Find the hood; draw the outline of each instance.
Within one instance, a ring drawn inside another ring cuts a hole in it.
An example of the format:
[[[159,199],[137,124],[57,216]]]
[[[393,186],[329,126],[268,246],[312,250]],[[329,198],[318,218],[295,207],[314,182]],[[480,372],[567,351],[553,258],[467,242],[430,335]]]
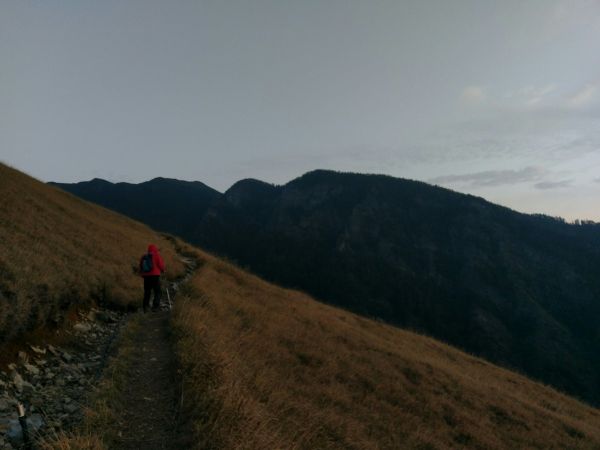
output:
[[[158,253],[158,248],[153,244],[149,244],[148,247],[148,253]]]

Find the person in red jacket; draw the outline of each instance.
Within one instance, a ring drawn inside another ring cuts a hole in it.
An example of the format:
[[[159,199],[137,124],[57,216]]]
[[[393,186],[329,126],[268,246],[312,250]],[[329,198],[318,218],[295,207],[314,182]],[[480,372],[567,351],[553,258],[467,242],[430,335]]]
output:
[[[157,247],[153,244],[149,244],[147,253],[140,258],[140,273],[144,280],[144,286],[143,309],[145,313],[148,309],[151,293],[154,292],[152,311],[156,311],[159,310],[161,297],[160,275],[165,272],[165,265]]]

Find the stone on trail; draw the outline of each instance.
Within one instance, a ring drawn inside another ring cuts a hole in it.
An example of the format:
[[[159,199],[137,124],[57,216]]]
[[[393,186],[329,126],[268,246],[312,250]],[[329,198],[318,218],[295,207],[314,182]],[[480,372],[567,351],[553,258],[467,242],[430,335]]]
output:
[[[28,354],[22,351],[20,351],[19,350],[18,355],[19,362],[23,363],[27,363],[29,359],[29,358]]]
[[[21,375],[15,370],[13,370],[11,378],[12,378],[12,382],[15,388],[20,392],[23,390],[24,382],[24,381]]]
[[[6,422],[6,426],[5,437],[14,445],[21,445],[23,440],[22,429],[18,419],[11,418]]]
[[[33,346],[35,345],[30,345],[31,350],[38,354],[46,354],[46,350],[39,347]]]
[[[22,428],[17,418],[13,418],[8,421],[8,429],[5,436],[13,446],[20,447],[23,443],[23,435]],[[32,434],[36,433],[44,424],[41,414],[33,414],[26,419],[29,431]]]
[[[80,332],[85,333],[91,331],[92,326],[88,324],[83,322],[79,322],[74,325],[73,329]]]
[[[10,426],[10,421],[13,418],[5,416],[0,416],[0,434],[3,435],[9,430]]]
[[[27,372],[33,375],[39,375],[40,371],[35,365],[26,363],[23,365]]]

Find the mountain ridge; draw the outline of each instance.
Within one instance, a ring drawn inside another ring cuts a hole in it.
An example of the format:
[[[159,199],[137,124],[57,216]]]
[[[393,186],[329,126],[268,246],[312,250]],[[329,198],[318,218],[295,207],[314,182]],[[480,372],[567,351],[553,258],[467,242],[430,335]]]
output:
[[[42,312],[47,299],[27,294],[46,282],[50,271],[59,288],[69,288],[75,280],[84,292],[97,284],[99,275],[107,275],[103,285],[105,293],[122,288],[126,305],[140,304],[141,280],[131,269],[148,240],[158,239],[171,276],[186,273],[184,261],[196,260],[199,266],[186,283],[178,285],[172,312],[130,315],[114,343],[116,352],[92,392],[80,427],[56,432],[56,426],[46,428],[48,440],[40,448],[76,448],[113,449],[165,444],[174,448],[314,448],[326,449],[469,448],[503,449],[524,448],[597,448],[600,441],[600,411],[547,387],[433,339],[315,301],[304,293],[276,286],[210,254],[174,239],[161,236],[137,222],[0,167],[0,187],[5,214],[0,217],[0,258],[17,282],[9,289],[21,299],[29,298],[31,307]],[[14,353],[15,367],[24,372],[26,381],[39,382],[30,364],[46,366],[48,359],[32,355],[28,363]],[[99,332],[94,321],[104,321],[101,310],[79,315],[92,333]],[[16,413],[5,414],[3,409],[0,413],[0,437],[4,439],[6,424],[16,420]],[[47,412],[45,397],[35,396],[24,405]],[[72,382],[59,383],[54,372],[49,388],[68,393]],[[0,309],[0,323],[19,326],[10,316],[13,311]],[[55,356],[60,366],[74,357],[67,347]],[[103,271],[97,270],[94,249],[102,248]],[[58,350],[43,343],[31,353]],[[2,377],[14,386],[23,380],[7,374]],[[51,270],[31,270],[30,265],[43,268],[53,256]],[[75,334],[73,345],[81,347],[83,335]],[[60,400],[56,415],[61,415],[64,395],[56,395]],[[43,420],[50,424],[55,416],[44,414]],[[148,375],[154,377],[153,383],[142,382]]]
[[[547,216],[523,214],[474,196],[462,194],[418,181],[399,179],[384,175],[366,175],[320,170],[312,171],[278,187],[254,180],[243,180],[193,213],[199,218],[181,237],[228,258],[270,280],[305,291],[328,303],[425,333],[596,403],[600,402],[600,365],[594,355],[600,340],[597,320],[600,316],[600,282],[594,274],[600,271],[600,227],[596,224],[573,225]],[[155,228],[176,233],[166,222],[148,223]],[[177,213],[191,214],[189,209]]]

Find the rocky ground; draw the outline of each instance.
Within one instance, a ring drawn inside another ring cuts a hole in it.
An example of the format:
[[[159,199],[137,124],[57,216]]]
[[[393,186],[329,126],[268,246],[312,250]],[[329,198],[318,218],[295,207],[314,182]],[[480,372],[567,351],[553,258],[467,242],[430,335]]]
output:
[[[79,319],[68,332],[73,336],[68,345],[63,348],[50,345],[32,346],[19,353],[18,362],[10,364],[7,372],[0,371],[0,450],[11,450],[23,447],[23,433],[18,414],[18,405],[22,403],[26,412],[28,429],[32,440],[52,436],[59,432],[73,429],[83,418],[83,411],[88,395],[99,381],[116,337],[128,318],[127,313],[103,309],[93,309],[85,313],[79,313]],[[163,312],[156,315],[163,329],[167,325],[166,318],[179,286],[187,280],[197,267],[197,260],[182,257],[182,261],[187,265],[184,276],[168,285],[171,296],[164,295],[161,307]],[[151,358],[150,363],[157,359]]]
[[[112,342],[125,320],[126,314],[112,311],[93,309],[84,315],[80,314],[79,319],[69,332],[74,336],[67,348],[62,348],[50,345],[36,347],[31,345],[26,351],[19,352],[18,362],[11,364],[7,372],[0,372],[0,450],[18,449],[23,443],[22,429],[18,419],[17,406],[20,402],[25,408],[28,426],[32,438],[49,435],[62,430],[69,430],[82,419],[82,406],[85,402],[87,395],[98,381]]]

